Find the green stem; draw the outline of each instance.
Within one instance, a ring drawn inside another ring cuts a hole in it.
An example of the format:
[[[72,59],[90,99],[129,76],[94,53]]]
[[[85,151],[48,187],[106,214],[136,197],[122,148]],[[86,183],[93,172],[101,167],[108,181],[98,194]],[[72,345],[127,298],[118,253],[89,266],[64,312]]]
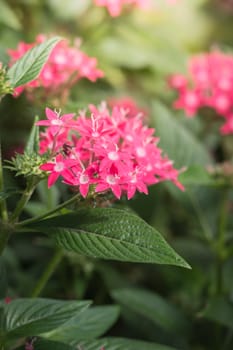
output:
[[[219,219],[218,236],[217,240],[216,253],[216,293],[217,295],[221,295],[223,290],[223,267],[225,259],[225,236],[227,223],[228,211],[228,189],[225,189],[223,193],[222,201],[220,210]]]
[[[201,227],[202,228],[203,236],[207,242],[211,245],[212,245],[213,235],[210,227],[206,219],[204,214],[199,206],[199,205],[196,199],[193,195],[191,191],[187,191],[187,193],[195,211]]]
[[[80,199],[80,195],[78,192],[78,194],[66,201],[59,205],[55,208],[50,211],[47,212],[43,214],[30,219],[25,220],[15,224],[16,227],[19,227],[36,222],[49,216],[57,212],[61,209],[73,203],[79,199]]]
[[[62,259],[63,255],[63,251],[59,249],[60,250],[57,250],[49,263],[46,269],[39,280],[34,289],[31,295],[32,298],[38,297],[52,275],[56,269],[58,265]]]
[[[3,199],[0,199],[0,217],[1,217],[3,221],[7,222],[8,220],[8,213],[7,208],[6,201],[3,197]],[[1,141],[0,143],[0,192],[4,191],[4,187],[3,170],[2,162],[1,145]]]
[[[10,237],[11,233],[13,233],[14,229],[9,223],[0,222],[0,256],[1,256]]]
[[[27,185],[25,190],[22,195],[22,196],[17,205],[15,209],[10,218],[10,222],[16,222],[19,217],[25,206],[28,202],[32,195],[38,183],[38,178],[32,177],[27,181]]]

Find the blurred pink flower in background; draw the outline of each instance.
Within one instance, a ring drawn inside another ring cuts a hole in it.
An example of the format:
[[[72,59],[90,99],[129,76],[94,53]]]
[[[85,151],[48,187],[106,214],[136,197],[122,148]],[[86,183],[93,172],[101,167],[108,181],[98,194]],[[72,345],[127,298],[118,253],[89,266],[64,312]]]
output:
[[[202,107],[208,107],[214,110],[219,116],[223,118],[224,123],[220,130],[221,134],[229,134],[233,133],[233,56],[217,51],[214,52],[198,55],[191,58],[188,65],[188,72],[187,76],[180,74],[175,74],[169,78],[169,85],[178,92],[178,98],[174,103],[174,107],[177,108],[184,109],[185,113],[190,117],[194,116]]]
[[[153,4],[153,0],[94,0],[95,5],[102,7],[106,7],[109,13],[112,17],[116,17],[120,15],[122,12],[124,7],[127,6],[131,6],[143,9],[147,9],[151,8]],[[175,4],[178,0],[165,0],[166,2],[171,4]]]
[[[97,68],[97,62],[96,58],[90,57],[80,50],[80,40],[78,39],[74,42],[74,46],[70,46],[68,40],[63,40],[58,43],[53,50],[48,60],[39,74],[38,78],[26,84],[15,89],[15,96],[19,95],[24,91],[30,94],[35,88],[43,88],[43,92],[45,96],[63,94],[67,93],[70,88],[77,83],[80,79],[85,78],[93,82],[94,82],[99,78],[103,77],[103,72]],[[48,38],[44,35],[40,34],[36,38],[35,42],[29,44],[24,42],[20,42],[15,50],[9,48],[8,53],[10,57],[10,66],[34,46],[41,43]]]

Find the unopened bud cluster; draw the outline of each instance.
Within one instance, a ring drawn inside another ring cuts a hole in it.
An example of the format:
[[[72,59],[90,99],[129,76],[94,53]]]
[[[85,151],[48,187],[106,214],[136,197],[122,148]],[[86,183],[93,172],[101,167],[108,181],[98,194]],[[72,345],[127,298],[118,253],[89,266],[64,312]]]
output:
[[[42,178],[44,177],[44,173],[40,168],[40,167],[45,161],[45,157],[41,156],[36,153],[26,153],[22,154],[16,154],[16,155],[12,160],[8,162],[9,166],[6,167],[11,170],[16,171],[16,176],[21,175],[26,176],[24,177],[31,176],[38,176]]]

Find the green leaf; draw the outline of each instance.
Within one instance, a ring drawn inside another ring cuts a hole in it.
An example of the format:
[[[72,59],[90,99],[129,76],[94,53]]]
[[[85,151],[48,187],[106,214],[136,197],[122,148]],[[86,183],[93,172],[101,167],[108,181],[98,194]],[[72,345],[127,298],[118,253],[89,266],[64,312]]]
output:
[[[108,338],[103,338],[98,340],[92,341],[86,341],[79,344],[79,345],[81,349],[90,350],[104,349],[109,350],[175,350],[177,349],[171,347],[159,344],[141,341],[131,339],[123,338],[110,337]]]
[[[180,174],[179,179],[179,180],[184,186],[189,185],[214,185],[215,181],[214,180],[208,172],[203,166],[195,165],[194,166],[190,166],[187,170]]]
[[[176,167],[181,167],[193,165],[200,165],[205,166],[212,163],[211,158],[207,151],[189,130],[185,128],[183,124],[177,120],[177,117],[168,110],[165,106],[158,102],[153,104],[154,121],[154,125],[156,130],[156,134],[160,137],[159,145],[169,157],[170,159],[174,161]]]
[[[61,39],[60,37],[53,37],[38,45],[34,47],[30,50],[23,56],[8,70],[7,75],[11,83],[12,87],[17,87],[33,80],[38,76],[40,72],[47,60],[51,52],[55,46]]]
[[[64,324],[60,327],[42,336],[52,340],[53,340],[74,345],[81,341],[86,340],[94,339],[102,335],[114,324],[118,317],[119,313],[119,308],[116,306],[98,306],[89,309],[85,311],[80,315],[71,319],[71,320]]]
[[[0,5],[1,9],[0,14],[0,23],[2,23],[7,26],[13,28],[11,29],[17,30],[21,29],[21,24],[18,18],[14,12],[11,8],[4,0],[0,0]]]
[[[74,350],[78,350],[74,348],[74,347],[67,344],[62,343],[54,341],[43,339],[39,338],[41,339],[35,339],[33,342],[33,349],[36,350]],[[25,350],[25,345],[13,349],[16,350]]]
[[[152,263],[176,265],[189,268],[188,264],[171,248],[158,231],[153,228],[137,216],[127,211],[109,208],[97,208],[93,209],[81,209],[74,213],[60,216],[53,218],[44,220],[29,226],[37,229],[53,237],[57,245],[71,251],[93,257],[118,260],[122,261]]]
[[[66,0],[64,3],[64,0],[48,0],[48,4],[54,14],[60,19],[69,21],[73,19],[73,20],[77,20],[77,18],[83,15],[91,4],[90,0],[81,1],[73,0]]]
[[[125,288],[123,289],[115,290],[111,293],[114,299],[122,306],[123,310],[128,310],[146,319],[151,321],[154,325],[159,326],[164,330],[172,333],[182,335],[187,334],[190,326],[188,320],[178,308],[168,302],[163,298],[156,294],[143,289],[131,288]]]
[[[58,327],[87,308],[91,303],[88,301],[64,301],[38,298],[36,299],[17,299],[12,301],[8,304],[4,304],[5,322],[4,327],[5,337],[10,339],[20,337],[37,335],[54,329]]]
[[[3,191],[0,191],[0,201],[18,193],[20,193],[20,191],[18,189],[14,188],[9,188]]]
[[[39,128],[34,124],[40,119],[36,116],[34,120],[34,121],[29,137],[25,148],[25,152],[29,155],[35,153],[35,152],[38,153],[39,147]]]
[[[201,314],[201,315],[210,320],[221,324],[233,329],[233,302],[229,301],[227,298],[221,297],[215,297],[210,300],[206,308]]]

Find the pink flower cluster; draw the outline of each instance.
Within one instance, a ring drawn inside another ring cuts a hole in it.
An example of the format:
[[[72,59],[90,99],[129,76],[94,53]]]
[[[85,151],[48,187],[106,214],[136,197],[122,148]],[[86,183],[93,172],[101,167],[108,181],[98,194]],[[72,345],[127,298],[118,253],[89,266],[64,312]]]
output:
[[[166,180],[170,180],[182,190],[183,186],[178,182],[179,171],[173,168],[172,161],[162,154],[162,150],[157,147],[158,139],[153,136],[154,129],[146,127],[143,123],[142,116],[138,114],[129,116],[126,109],[114,107],[111,112],[104,103],[99,107],[89,105],[89,112],[81,111],[77,117],[73,114],[59,115],[61,114],[46,107],[47,120],[38,121],[37,125],[46,126],[45,131],[40,134],[40,154],[48,154],[49,160],[39,168],[49,173],[47,187],[51,187],[60,176],[66,184],[77,187],[84,198],[90,190],[97,193],[111,190],[115,196],[119,199],[123,193],[127,193],[127,198],[131,199],[137,191],[147,194],[148,190],[147,186]]]
[[[128,5],[132,5],[141,8],[147,8],[150,4],[150,0],[94,0],[94,1],[97,6],[106,7],[109,13],[112,17],[116,17],[120,15],[124,7]]]
[[[124,7],[129,5],[137,7],[143,9],[147,9],[151,7],[152,5],[152,1],[154,0],[94,0],[94,3],[98,6],[102,7],[106,7],[109,13],[112,17],[116,17],[120,15]],[[167,0],[167,2],[172,4],[176,3],[177,0]]]
[[[220,130],[222,134],[233,134],[233,56],[218,52],[212,52],[212,53],[195,56],[190,60],[188,70],[189,78],[181,74],[172,75],[169,82],[172,88],[176,89],[179,94],[179,98],[175,101],[174,106],[176,108],[184,109],[188,117],[194,116],[201,107],[209,107],[215,110],[218,115],[224,118],[225,121]]]
[[[97,59],[90,57],[80,50],[80,40],[77,39],[73,47],[69,45],[68,40],[63,40],[58,43],[53,50],[48,60],[44,66],[37,79],[15,89],[15,94],[19,96],[25,89],[28,93],[35,88],[43,88],[43,90],[46,95],[51,94],[58,94],[66,89],[70,89],[76,82],[82,78],[86,78],[94,82],[99,78],[103,77],[103,72],[97,68]],[[47,39],[45,35],[39,34],[34,43],[30,43],[20,42],[15,50],[9,48],[8,53],[11,59],[9,64],[10,66],[14,63],[29,50],[36,45],[42,43]]]

